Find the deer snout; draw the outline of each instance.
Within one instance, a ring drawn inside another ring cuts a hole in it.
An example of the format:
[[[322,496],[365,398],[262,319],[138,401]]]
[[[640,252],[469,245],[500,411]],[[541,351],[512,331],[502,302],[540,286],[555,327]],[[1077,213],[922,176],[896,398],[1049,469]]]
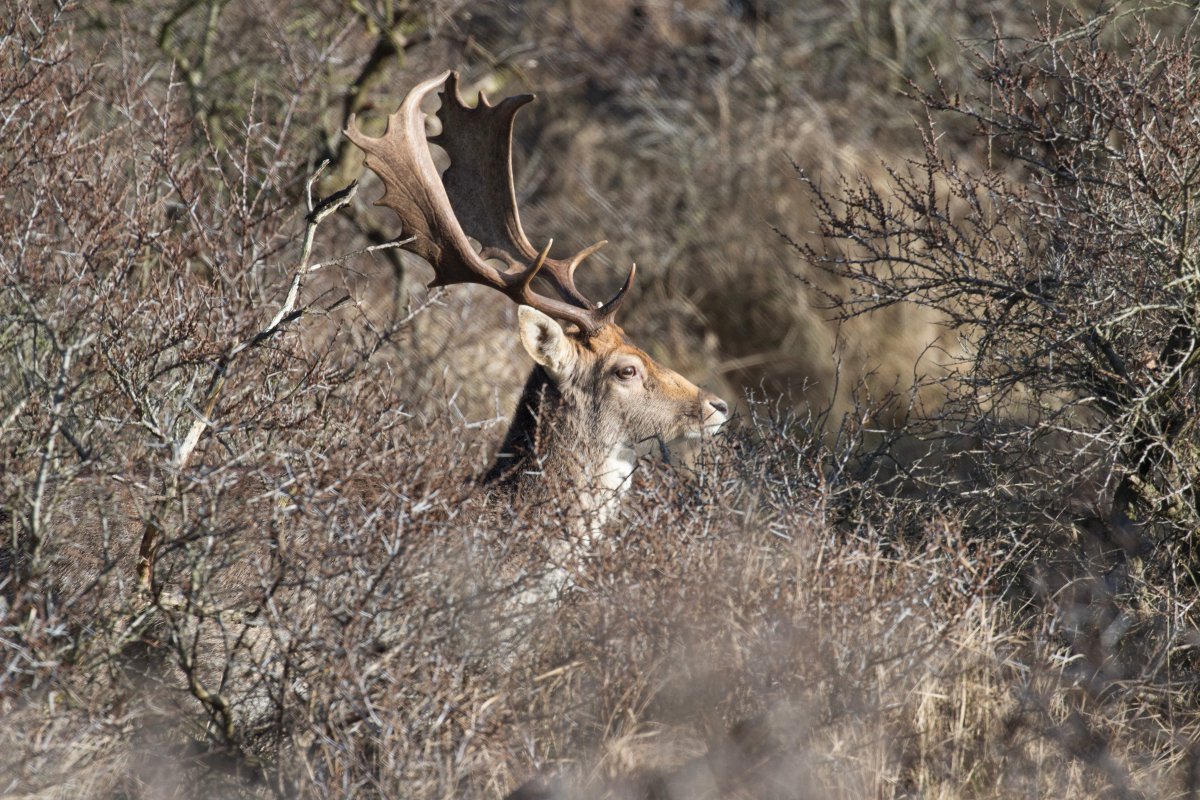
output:
[[[713,433],[723,425],[728,419],[729,407],[725,401],[713,394],[706,392],[701,396],[701,404],[704,428],[706,432]]]

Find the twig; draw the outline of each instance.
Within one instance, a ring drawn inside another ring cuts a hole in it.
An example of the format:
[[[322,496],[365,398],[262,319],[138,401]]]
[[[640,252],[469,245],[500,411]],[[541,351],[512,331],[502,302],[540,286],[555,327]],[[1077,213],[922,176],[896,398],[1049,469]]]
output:
[[[204,432],[214,425],[214,412],[225,388],[227,379],[240,356],[247,351],[261,345],[288,324],[303,315],[306,307],[296,308],[304,280],[313,270],[310,260],[317,227],[328,217],[352,202],[357,192],[357,182],[314,204],[311,187],[329,163],[322,163],[306,183],[306,205],[308,210],[301,254],[286,296],[276,313],[261,329],[242,341],[232,345],[213,368],[207,389],[201,402],[189,405],[195,417],[187,433],[174,449],[170,479],[148,515],[140,546],[136,572],[138,590],[152,596],[156,593],[153,584],[154,565],[163,530],[161,516],[179,494],[179,476],[189,462]]]

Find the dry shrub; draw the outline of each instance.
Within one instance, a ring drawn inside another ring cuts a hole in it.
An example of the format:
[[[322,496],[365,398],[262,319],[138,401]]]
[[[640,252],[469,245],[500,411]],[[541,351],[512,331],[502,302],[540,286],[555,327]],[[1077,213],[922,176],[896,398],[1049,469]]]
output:
[[[325,192],[343,188],[350,165],[335,136],[345,116],[381,97],[403,53],[413,74],[467,51],[476,74],[510,85],[523,56],[478,53],[517,34],[484,7],[369,2],[345,18],[332,5],[199,3],[53,8],[14,3],[0,49],[0,205],[0,486],[5,545],[0,548],[0,795],[150,797],[231,796],[501,796],[520,787],[568,797],[1183,796],[1196,793],[1195,596],[1178,547],[1127,557],[1080,535],[1091,549],[1052,547],[991,494],[894,496],[862,469],[878,408],[848,404],[846,421],[791,417],[792,397],[749,407],[744,424],[685,461],[643,463],[628,501],[597,542],[578,540],[571,496],[534,508],[509,508],[475,487],[508,406],[491,384],[519,385],[494,337],[512,321],[467,291],[408,308],[409,265],[392,262],[386,250],[337,262],[337,256],[396,234],[357,203],[322,221],[309,254],[306,185],[317,150],[333,159]],[[614,248],[622,261],[644,243],[679,241],[641,297],[643,327],[669,351],[748,357],[746,298],[770,298],[761,335],[831,344],[830,331],[805,334],[791,276],[761,268],[783,242],[750,234],[764,217],[785,222],[796,206],[767,198],[790,177],[771,165],[773,144],[803,135],[816,162],[862,163],[833,123],[861,112],[831,105],[797,75],[838,75],[822,89],[863,99],[873,62],[838,44],[889,31],[878,6],[864,5],[859,38],[811,35],[835,20],[812,9],[809,23],[777,4],[661,6],[610,62],[532,12],[530,30],[570,45],[546,50],[545,75],[591,74],[592,85],[554,92],[554,109],[525,128],[531,228],[586,230],[579,212],[600,197],[629,197]],[[158,545],[148,582],[137,571],[148,534]],[[287,295],[301,264],[326,264],[302,281],[293,307]],[[561,142],[572,156],[556,167],[537,155]],[[565,108],[596,108],[596,120],[577,126]],[[936,42],[908,35],[905,53],[927,53]],[[683,163],[695,179],[672,180]]]
[[[950,401],[928,422],[931,435],[973,441],[968,491],[988,480],[995,497],[1006,497],[1033,517],[1053,514],[1054,507],[1078,515],[1099,515],[1121,547],[1166,536],[1190,537],[1197,527],[1196,405],[1197,328],[1192,155],[1200,145],[1197,112],[1195,40],[1190,25],[1173,37],[1162,36],[1139,17],[1128,20],[1115,11],[1090,23],[1046,20],[1038,36],[1015,52],[1000,42],[979,58],[983,89],[964,97],[945,90],[918,94],[934,122],[943,116],[972,121],[995,161],[991,169],[978,169],[942,149],[935,126],[927,132],[924,157],[894,171],[885,196],[867,181],[849,182],[833,193],[810,181],[831,246],[806,250],[812,261],[856,287],[849,295],[828,297],[839,314],[848,318],[903,303],[942,313],[961,341],[961,354],[944,385]]]
[[[195,481],[187,498],[195,510],[164,545],[158,568],[164,588],[149,607],[92,598],[98,618],[120,623],[120,630],[62,619],[62,632],[84,646],[43,673],[50,684],[8,683],[8,791],[60,791],[75,795],[135,794],[497,796],[534,776],[557,776],[556,796],[680,796],[854,797],[919,791],[942,795],[1166,796],[1191,773],[1187,733],[1196,723],[1183,693],[1148,703],[1142,692],[1180,678],[1190,621],[1156,622],[1176,605],[1145,582],[1116,597],[1107,575],[1032,588],[1048,611],[1034,614],[1019,607],[1032,550],[1015,538],[972,542],[949,520],[929,522],[817,467],[830,460],[809,426],[763,416],[745,433],[706,449],[691,472],[646,463],[625,511],[603,541],[560,562],[572,574],[559,602],[529,606],[521,599],[544,567],[500,571],[513,554],[557,538],[569,523],[552,512],[501,514],[458,478],[479,456],[445,446],[463,436],[444,427],[403,424],[377,400],[359,398],[360,408],[380,421],[349,441],[327,443],[304,471],[287,452],[252,465],[244,475]],[[31,743],[17,733],[36,726],[44,733]],[[63,583],[79,585],[79,571],[71,568]],[[293,441],[319,445],[304,431]],[[16,639],[38,653],[37,640]]]

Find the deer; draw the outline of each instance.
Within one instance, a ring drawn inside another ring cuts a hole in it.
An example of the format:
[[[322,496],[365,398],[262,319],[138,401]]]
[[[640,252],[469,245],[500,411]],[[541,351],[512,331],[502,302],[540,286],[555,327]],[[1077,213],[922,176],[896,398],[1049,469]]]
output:
[[[602,240],[565,259],[550,258],[551,240],[539,251],[528,240],[519,218],[512,170],[512,137],[516,112],[535,98],[532,94],[509,96],[493,107],[481,91],[475,107],[468,107],[459,94],[459,73],[450,70],[417,84],[388,119],[383,136],[365,135],[352,115],[344,133],[365,154],[365,165],[381,180],[385,192],[375,204],[391,209],[400,220],[406,250],[427,262],[436,274],[429,288],[473,283],[493,288],[517,304],[519,340],[534,363],[495,462],[480,482],[501,495],[534,503],[555,488],[578,498],[579,512],[601,525],[628,488],[638,457],[677,440],[712,435],[729,419],[727,403],[656,361],[630,341],[614,319],[633,283],[637,266],[632,264],[621,288],[606,302],[593,302],[579,291],[574,280],[577,268],[607,242]],[[422,102],[440,87],[440,133],[428,139]],[[440,175],[428,143],[441,146],[449,157],[449,167]],[[549,285],[552,296],[534,289],[535,278]]]

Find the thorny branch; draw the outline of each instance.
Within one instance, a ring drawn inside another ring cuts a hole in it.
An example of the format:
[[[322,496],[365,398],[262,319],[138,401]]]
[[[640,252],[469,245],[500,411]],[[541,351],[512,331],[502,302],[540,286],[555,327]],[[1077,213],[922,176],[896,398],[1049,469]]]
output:
[[[313,205],[312,187],[327,165],[327,160],[315,171],[306,184],[306,200],[308,211],[299,261],[293,273],[288,291],[275,314],[253,335],[231,345],[212,368],[207,388],[199,402],[192,405],[195,418],[184,437],[173,445],[173,457],[163,490],[149,511],[141,540],[136,570],[137,584],[140,591],[149,595],[157,594],[153,580],[155,559],[163,534],[162,517],[178,496],[180,474],[187,466],[204,432],[215,424],[214,414],[227,382],[241,356],[248,351],[263,344],[304,313],[307,307],[297,307],[305,279],[314,271],[327,265],[310,263],[317,228],[326,219],[352,202],[357,192],[357,182]],[[391,242],[367,250],[396,247],[404,242]]]

